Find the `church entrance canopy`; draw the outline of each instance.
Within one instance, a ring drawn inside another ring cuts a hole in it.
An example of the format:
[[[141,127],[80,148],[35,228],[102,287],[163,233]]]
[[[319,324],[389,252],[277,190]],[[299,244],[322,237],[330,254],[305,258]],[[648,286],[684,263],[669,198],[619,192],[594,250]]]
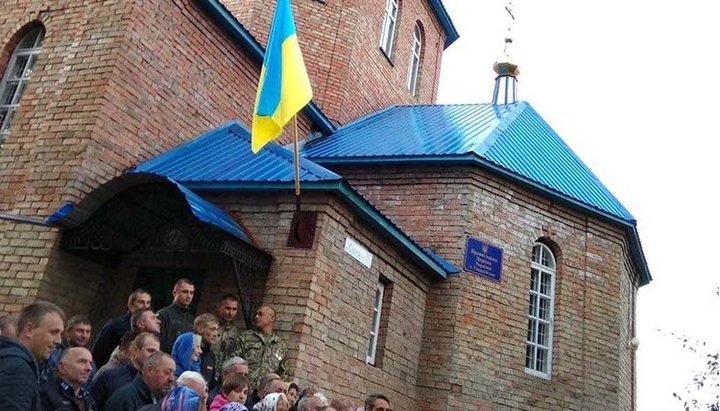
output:
[[[47,219],[48,224],[62,227],[61,249],[80,257],[111,267],[117,266],[123,257],[133,253],[172,255],[176,253],[225,256],[231,259],[234,267],[236,283],[242,298],[248,283],[266,275],[269,269],[271,257],[255,245],[245,230],[229,215],[183,186],[166,177],[147,173],[130,173],[117,177],[102,185],[75,204],[67,203]],[[251,307],[243,307],[245,312]]]

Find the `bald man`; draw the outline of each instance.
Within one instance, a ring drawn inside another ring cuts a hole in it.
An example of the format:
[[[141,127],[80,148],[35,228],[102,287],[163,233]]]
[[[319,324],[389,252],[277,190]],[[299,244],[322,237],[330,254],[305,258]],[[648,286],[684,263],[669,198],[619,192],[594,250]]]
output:
[[[58,360],[56,377],[44,383],[40,389],[41,404],[43,410],[92,411],[98,411],[92,398],[83,386],[88,380],[93,368],[93,362],[91,352],[83,347],[69,347],[62,351]]]
[[[281,378],[285,376],[287,350],[284,344],[278,336],[274,334],[275,314],[274,310],[268,306],[262,306],[256,310],[254,318],[256,329],[243,331],[237,339],[236,348],[232,356],[238,356],[247,360],[250,372],[249,377],[251,384],[251,389],[257,389],[261,378],[270,373],[277,373]]]

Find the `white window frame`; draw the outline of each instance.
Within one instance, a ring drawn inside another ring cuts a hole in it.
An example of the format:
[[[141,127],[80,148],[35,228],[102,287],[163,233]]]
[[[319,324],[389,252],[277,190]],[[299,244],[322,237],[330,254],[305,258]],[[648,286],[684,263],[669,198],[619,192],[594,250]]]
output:
[[[42,43],[44,39],[45,31],[43,26],[39,26],[29,31],[20,41],[11,54],[6,70],[0,82],[0,110],[7,113],[4,117],[0,117],[0,149],[9,134],[13,119],[20,105],[20,101],[24,92],[27,87],[34,66],[41,51]],[[32,47],[26,48],[20,48],[22,44],[32,37],[29,36],[35,36],[32,40]],[[10,87],[18,85],[11,95],[5,96]],[[20,68],[22,71],[19,76],[14,76]]]
[[[375,292],[375,299],[368,342],[368,351],[366,357],[366,363],[370,365],[375,365],[379,335],[383,301],[384,297],[385,286],[382,282],[378,282]]]
[[[417,95],[417,87],[419,72],[421,52],[422,50],[422,31],[419,24],[416,22],[413,33],[413,42],[411,52],[411,57],[408,71],[407,88],[413,96]]]
[[[532,375],[547,379],[551,378],[554,316],[555,282],[557,271],[556,260],[554,254],[547,245],[537,242],[533,246],[529,295],[528,324],[525,357],[525,372]],[[544,325],[547,329],[546,345],[538,341],[540,334],[540,325]],[[545,352],[544,368],[537,364],[538,352]],[[549,288],[543,292],[542,280],[544,275],[549,275]],[[547,301],[548,306],[545,310],[547,315],[543,316],[541,312],[542,300]],[[528,365],[528,354],[531,354],[530,363]],[[537,279],[532,278],[537,272]],[[533,297],[535,302],[533,305]]]
[[[392,56],[393,46],[396,28],[397,28],[398,0],[387,0],[383,20],[379,45],[380,48],[389,59]]]

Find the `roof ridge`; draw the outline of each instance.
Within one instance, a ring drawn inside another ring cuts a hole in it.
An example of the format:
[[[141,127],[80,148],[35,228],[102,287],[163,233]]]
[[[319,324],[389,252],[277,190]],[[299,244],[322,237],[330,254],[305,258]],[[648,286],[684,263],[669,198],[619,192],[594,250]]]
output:
[[[327,173],[337,177],[337,179],[343,179],[340,175],[316,163],[309,159],[299,155],[299,160],[300,162],[299,167],[307,172],[312,174],[318,178],[322,178],[322,175],[316,169],[320,169]],[[291,151],[280,145],[271,141],[265,146],[266,152],[270,153],[277,157],[289,162],[292,166],[294,162],[294,155]],[[244,139],[244,135],[239,137]]]
[[[337,128],[334,133],[323,136],[318,138],[312,139],[307,140],[301,149],[300,156],[304,158],[303,152],[306,148],[310,148],[317,144],[319,144],[333,137],[334,134],[344,129],[367,121],[371,119],[389,111],[399,106],[397,104],[393,104],[385,107],[379,110],[369,113],[363,116],[357,118]]]
[[[393,106],[398,107],[435,107],[456,106],[489,106],[495,104],[489,103],[409,103],[407,104],[397,104]]]
[[[633,215],[600,179],[582,159],[550,125],[544,119],[530,104],[526,104],[526,110],[529,109],[534,115],[536,119],[542,126],[544,128],[559,141],[578,163],[582,167],[586,170],[587,174],[592,178],[603,191],[615,201],[616,205],[622,209],[630,218],[629,222],[636,223],[636,219]],[[603,209],[595,205],[591,205],[599,210]]]
[[[352,126],[358,123],[364,122],[370,119],[381,115],[391,110],[400,106],[399,104],[393,104],[385,107],[379,110],[369,113],[343,125],[339,130],[343,128]]]
[[[498,112],[498,107],[511,106],[509,105],[501,105],[491,104],[492,109],[496,112],[496,116],[499,120],[498,126],[493,128],[489,135],[473,147],[469,152],[473,153],[479,156],[483,156],[488,150],[490,150],[507,129],[520,114],[525,111],[528,105],[526,102],[517,102],[510,104],[514,107],[508,110],[508,114],[504,115],[500,115]]]

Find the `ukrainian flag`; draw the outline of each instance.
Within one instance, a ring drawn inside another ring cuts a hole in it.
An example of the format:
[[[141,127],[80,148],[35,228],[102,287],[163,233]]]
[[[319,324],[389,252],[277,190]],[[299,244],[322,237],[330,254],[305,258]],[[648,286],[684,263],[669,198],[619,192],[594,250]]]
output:
[[[297,38],[290,4],[290,0],[278,0],[275,14],[271,27],[260,77],[256,99],[252,127],[252,150],[255,154],[266,144],[280,135],[283,127],[293,116],[312,100],[312,91]]]

